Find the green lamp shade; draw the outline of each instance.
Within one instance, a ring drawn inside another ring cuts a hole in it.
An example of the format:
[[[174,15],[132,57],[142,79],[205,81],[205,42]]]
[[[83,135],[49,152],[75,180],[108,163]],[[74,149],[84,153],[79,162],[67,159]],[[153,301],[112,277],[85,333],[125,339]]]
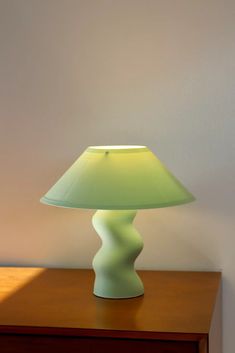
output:
[[[146,146],[97,146],[95,147],[88,147],[85,151],[46,194],[40,201],[44,203],[56,206],[75,208],[112,210],[132,210],[164,207],[187,203],[194,200],[193,195],[185,189],[183,185],[173,176],[153,153]]]

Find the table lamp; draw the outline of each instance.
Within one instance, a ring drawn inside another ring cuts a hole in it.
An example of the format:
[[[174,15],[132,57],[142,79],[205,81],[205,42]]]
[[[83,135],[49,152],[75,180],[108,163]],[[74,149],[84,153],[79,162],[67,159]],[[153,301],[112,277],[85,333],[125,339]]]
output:
[[[146,146],[90,146],[84,152],[47,193],[41,198],[41,202],[50,205],[70,208],[97,209],[92,219],[93,226],[102,240],[102,245],[93,260],[93,268],[95,272],[94,295],[105,298],[129,298],[139,296],[145,292],[142,282],[134,268],[135,260],[143,248],[143,243],[139,234],[132,224],[138,209],[158,208],[172,206],[191,202],[195,198],[183,186],[166,168],[154,154]]]

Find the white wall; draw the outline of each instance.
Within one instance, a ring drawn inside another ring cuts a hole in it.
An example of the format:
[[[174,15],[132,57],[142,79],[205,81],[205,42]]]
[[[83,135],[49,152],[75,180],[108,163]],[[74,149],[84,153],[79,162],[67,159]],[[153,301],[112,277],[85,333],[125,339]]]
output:
[[[39,204],[38,200],[89,144],[143,144],[149,146],[168,167],[197,197],[197,203],[165,209],[140,211],[135,224],[144,236],[145,248],[137,262],[138,268],[164,269],[223,270],[224,353],[234,353],[235,299],[235,242],[234,231],[235,163],[234,158],[235,142],[234,96],[235,90],[235,1],[223,0],[113,0],[0,0],[0,136],[1,184],[0,223],[1,231],[0,264],[5,265],[31,265],[69,267],[90,267],[93,256],[101,244],[91,225],[91,211],[52,208]]]

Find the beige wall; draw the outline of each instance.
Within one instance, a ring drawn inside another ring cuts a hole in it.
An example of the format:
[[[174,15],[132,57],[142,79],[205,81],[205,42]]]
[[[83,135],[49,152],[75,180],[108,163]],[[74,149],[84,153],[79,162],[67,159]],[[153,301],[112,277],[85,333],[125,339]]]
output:
[[[235,238],[234,233],[235,161],[234,157],[235,143],[234,97],[235,89],[235,1],[223,0],[62,0],[0,0],[0,139],[1,181],[0,264],[5,265],[30,265],[72,267],[90,267],[93,256],[100,245],[99,240],[91,226],[91,211],[60,209],[39,204],[38,200],[88,145],[102,144],[143,144],[149,146],[168,167],[197,196],[197,202],[187,205],[158,210],[140,211],[136,220],[136,225],[143,235],[145,247],[137,263],[138,268],[164,269],[223,270],[224,353],[234,353],[235,299]]]

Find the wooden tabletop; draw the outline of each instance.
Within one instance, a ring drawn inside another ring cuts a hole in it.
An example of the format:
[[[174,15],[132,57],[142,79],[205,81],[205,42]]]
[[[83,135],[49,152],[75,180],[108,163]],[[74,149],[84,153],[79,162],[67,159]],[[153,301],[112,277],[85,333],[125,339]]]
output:
[[[145,288],[145,295],[137,298],[116,300],[98,298],[92,294],[94,277],[93,270],[68,269],[16,268],[1,267],[0,272],[0,328],[13,326],[34,327],[64,328],[98,330],[120,330],[154,332],[192,333],[207,334],[210,328],[210,324],[218,290],[220,285],[221,273],[217,272],[192,272],[170,271],[138,271],[143,281]]]

